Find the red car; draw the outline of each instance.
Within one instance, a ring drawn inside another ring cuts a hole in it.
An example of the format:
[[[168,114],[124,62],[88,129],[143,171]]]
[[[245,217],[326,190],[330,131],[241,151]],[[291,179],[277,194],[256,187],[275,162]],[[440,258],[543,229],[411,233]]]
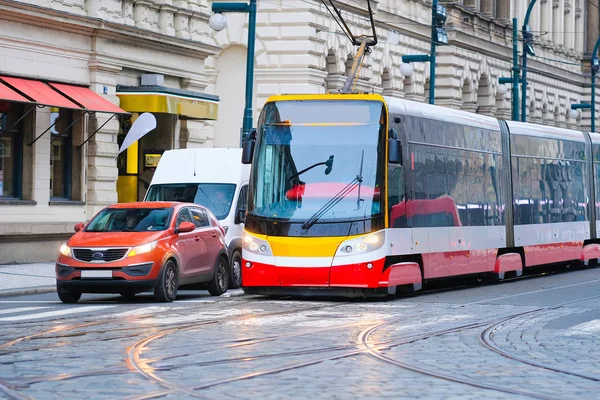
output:
[[[223,229],[210,211],[204,207],[195,204],[171,202],[139,202],[116,204],[103,209],[85,226],[81,223],[75,226],[76,233],[61,248],[56,261],[57,292],[60,299],[66,303],[76,303],[83,293],[119,293],[127,299],[140,292],[152,291],[159,301],[170,302],[175,299],[180,285],[207,283],[210,295],[219,296],[227,291],[229,283],[227,249]]]

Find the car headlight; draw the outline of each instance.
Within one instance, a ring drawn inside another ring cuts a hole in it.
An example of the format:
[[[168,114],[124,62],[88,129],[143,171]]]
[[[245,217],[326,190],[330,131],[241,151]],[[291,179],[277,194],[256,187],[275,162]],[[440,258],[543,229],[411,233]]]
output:
[[[380,249],[383,247],[385,240],[385,234],[384,230],[364,236],[347,240],[341,243],[336,253],[336,256],[344,256],[355,255],[363,253],[372,252]]]
[[[243,250],[256,254],[269,256],[273,255],[271,248],[268,242],[264,240],[255,237],[246,233],[243,239]]]
[[[59,251],[63,256],[72,257],[72,255],[71,248],[66,244],[62,244]]]
[[[157,243],[156,241],[153,242],[137,246],[130,250],[128,254],[128,257],[130,257],[138,255],[147,253],[151,251],[156,247]]]

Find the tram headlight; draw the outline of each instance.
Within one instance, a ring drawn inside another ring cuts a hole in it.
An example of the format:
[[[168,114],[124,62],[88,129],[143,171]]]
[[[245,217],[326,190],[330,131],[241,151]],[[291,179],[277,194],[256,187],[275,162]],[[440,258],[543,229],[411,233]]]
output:
[[[375,251],[380,249],[383,247],[385,240],[385,231],[380,231],[368,235],[343,241],[338,248],[336,256],[344,256],[355,255]]]
[[[252,253],[261,255],[272,256],[272,251],[268,242],[246,233],[243,239],[243,249]]]

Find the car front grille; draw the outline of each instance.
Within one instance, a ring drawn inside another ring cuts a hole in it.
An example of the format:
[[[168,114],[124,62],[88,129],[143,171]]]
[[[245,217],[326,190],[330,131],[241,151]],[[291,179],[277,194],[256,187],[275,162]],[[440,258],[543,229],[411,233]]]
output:
[[[80,261],[87,262],[112,262],[117,261],[125,257],[128,250],[127,248],[119,248],[97,249],[92,249],[75,248],[73,251],[74,258]]]

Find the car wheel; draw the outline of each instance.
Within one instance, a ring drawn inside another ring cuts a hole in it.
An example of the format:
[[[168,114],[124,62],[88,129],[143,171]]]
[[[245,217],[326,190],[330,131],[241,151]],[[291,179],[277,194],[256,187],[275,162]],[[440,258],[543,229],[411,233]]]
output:
[[[82,293],[65,293],[58,289],[57,291],[59,299],[64,303],[69,304],[77,303],[81,297]]]
[[[242,287],[242,260],[240,252],[236,250],[233,252],[231,260],[230,284],[230,288],[235,289]]]
[[[171,302],[175,300],[179,284],[179,277],[177,267],[173,260],[168,260],[165,264],[163,268],[157,285],[155,289],[154,294],[158,301],[163,302]]]
[[[227,261],[224,257],[220,257],[217,262],[215,269],[214,276],[211,282],[210,282],[208,290],[211,295],[215,296],[219,296],[226,292],[228,288],[229,278]]]

